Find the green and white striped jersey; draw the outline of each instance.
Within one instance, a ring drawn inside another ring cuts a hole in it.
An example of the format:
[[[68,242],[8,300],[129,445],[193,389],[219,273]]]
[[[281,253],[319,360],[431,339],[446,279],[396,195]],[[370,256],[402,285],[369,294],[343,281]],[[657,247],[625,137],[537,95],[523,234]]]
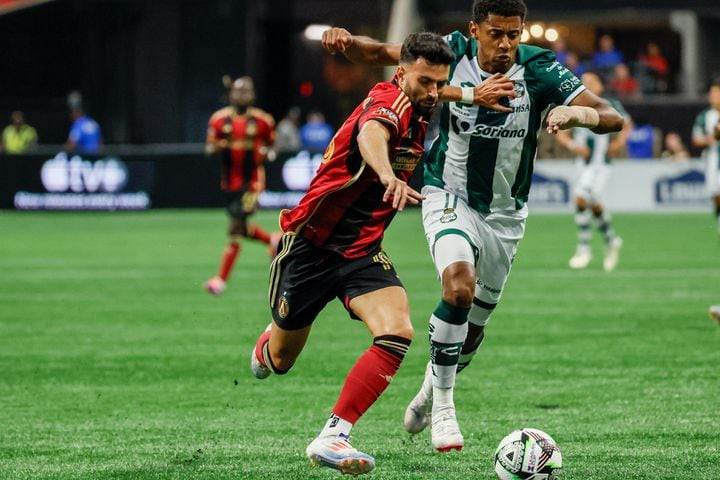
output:
[[[608,153],[610,140],[614,134],[597,134],[586,128],[572,128],[573,142],[578,145],[584,145],[588,147],[591,155],[587,158],[577,158],[587,165],[610,164],[611,160]],[[617,99],[605,98],[615,110],[617,110],[623,117],[627,119],[628,115],[621,103]]]
[[[568,104],[585,89],[580,80],[557,61],[552,51],[532,46],[519,45],[516,62],[505,75],[514,81],[518,96],[508,104],[514,109],[512,113],[499,112],[475,105],[452,102],[443,103],[440,113],[439,134],[429,151],[425,160],[424,183],[441,188],[464,199],[471,208],[484,213],[503,210],[516,210],[522,208],[528,198],[537,144],[537,136],[544,110],[551,104]],[[493,74],[480,69],[477,56],[478,44],[474,38],[468,38],[456,31],[444,37],[457,56],[451,67],[449,84],[460,87],[476,86]]]
[[[720,112],[710,107],[708,107],[697,115],[692,132],[693,137],[704,137],[713,135],[715,127],[720,120]],[[710,167],[714,169],[720,169],[720,141],[716,140],[703,151],[703,155],[706,159]]]

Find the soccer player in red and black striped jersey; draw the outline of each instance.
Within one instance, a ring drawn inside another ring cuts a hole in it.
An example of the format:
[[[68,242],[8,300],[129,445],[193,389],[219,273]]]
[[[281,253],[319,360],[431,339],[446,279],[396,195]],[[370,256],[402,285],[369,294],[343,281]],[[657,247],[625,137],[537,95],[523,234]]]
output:
[[[250,77],[245,76],[237,79],[229,85],[229,99],[230,105],[214,113],[209,120],[206,144],[206,155],[219,158],[221,165],[221,188],[226,197],[226,207],[230,218],[228,234],[229,240],[222,257],[217,275],[205,282],[205,290],[214,295],[220,295],[224,290],[232,268],[241,250],[241,239],[244,237],[260,241],[268,245],[271,256],[275,252],[280,236],[279,232],[272,234],[262,229],[259,225],[249,222],[248,217],[257,210],[259,194],[265,189],[265,175],[263,165],[275,140],[275,124],[272,116],[260,109],[253,106],[255,99],[254,83]]]
[[[428,118],[437,104],[439,92],[447,82],[449,67],[456,57],[441,36],[430,33],[417,33],[409,35],[403,44],[398,68],[392,81],[377,84],[339,129],[325,152],[323,161],[305,196],[295,209],[281,212],[280,221],[283,232],[280,251],[271,266],[269,299],[274,322],[259,338],[251,356],[251,369],[257,378],[286,373],[293,365],[305,344],[316,316],[333,297],[341,300],[351,317],[363,321],[373,335],[373,343],[350,370],[332,413],[320,435],[308,446],[306,452],[311,462],[356,475],[373,470],[375,462],[372,457],[353,448],[348,441],[351,428],[386,388],[403,360],[413,336],[406,293],[389,258],[380,248],[384,232],[394,215],[408,203],[417,204],[424,197],[406,184],[422,154]]]

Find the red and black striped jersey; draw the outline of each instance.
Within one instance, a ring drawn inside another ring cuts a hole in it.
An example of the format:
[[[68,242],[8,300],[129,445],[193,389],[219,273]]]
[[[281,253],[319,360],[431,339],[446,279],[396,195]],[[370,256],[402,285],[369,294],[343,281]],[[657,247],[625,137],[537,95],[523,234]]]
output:
[[[376,84],[366,98],[354,111],[337,132],[325,151],[323,161],[311,183],[306,194],[294,209],[280,212],[280,225],[284,232],[296,232],[308,239],[317,247],[336,252],[348,258],[360,257],[379,249],[385,230],[396,212],[390,203],[382,200],[385,189],[378,176],[363,160],[357,142],[357,136],[362,126],[369,120],[376,120],[386,126],[391,135],[388,147],[390,161],[396,176],[405,181],[410,178],[423,152],[427,122],[414,114],[410,99],[393,81]]]
[[[238,114],[233,107],[226,107],[214,113],[209,121],[206,143],[213,143],[224,138],[229,142],[230,148],[221,151],[222,164],[221,169],[221,190],[226,191],[237,191],[241,190],[260,191],[264,189],[264,176],[260,168],[266,158],[268,148],[274,142],[275,134],[275,124],[272,116],[260,109],[251,107],[243,114]]]

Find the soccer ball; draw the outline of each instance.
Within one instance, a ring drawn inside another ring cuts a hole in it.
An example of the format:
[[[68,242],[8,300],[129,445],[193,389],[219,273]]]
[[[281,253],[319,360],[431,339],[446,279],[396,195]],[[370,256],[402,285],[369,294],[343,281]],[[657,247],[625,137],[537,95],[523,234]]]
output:
[[[502,480],[552,480],[559,479],[562,466],[562,459],[560,449],[552,438],[546,433],[540,430],[532,428],[524,428],[512,432],[502,439],[495,452],[495,471],[498,478]]]

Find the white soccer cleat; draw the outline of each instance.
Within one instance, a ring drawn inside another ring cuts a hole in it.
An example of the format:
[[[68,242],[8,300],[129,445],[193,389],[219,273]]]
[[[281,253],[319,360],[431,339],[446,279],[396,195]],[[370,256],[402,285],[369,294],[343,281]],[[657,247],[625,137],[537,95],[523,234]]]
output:
[[[590,247],[586,245],[578,245],[575,253],[569,261],[570,268],[577,269],[582,269],[587,267],[592,259],[592,253]]]
[[[432,415],[432,389],[430,395],[426,394],[425,389],[421,387],[420,391],[412,400],[406,409],[403,420],[404,427],[407,432],[414,435],[421,432],[431,423]],[[429,362],[425,374],[425,380],[427,380],[428,375],[432,376],[432,366]]]
[[[267,327],[256,343],[251,352],[250,365],[251,370],[254,376],[259,379],[265,379],[272,373],[271,369],[261,363],[263,345],[268,341],[272,324],[271,322]]]
[[[457,422],[454,407],[448,407],[434,413],[432,420],[432,445],[438,452],[445,453],[454,450],[462,450],[464,444],[464,440]]]
[[[603,264],[603,267],[606,272],[610,272],[614,270],[618,263],[620,250],[622,246],[623,242],[620,237],[614,237],[606,248],[605,253]]]
[[[375,465],[375,459],[371,456],[361,452],[354,448],[349,442],[348,438],[342,434],[335,436],[330,436],[318,437],[309,444],[306,450],[307,457],[314,466],[324,466],[338,470],[344,474],[358,475],[367,473],[374,469]]]
[[[214,276],[207,281],[204,285],[204,289],[209,293],[214,296],[220,296],[224,291],[226,287],[226,282],[218,276]]]
[[[720,305],[714,305],[710,307],[708,311],[710,318],[714,319],[720,326]]]

